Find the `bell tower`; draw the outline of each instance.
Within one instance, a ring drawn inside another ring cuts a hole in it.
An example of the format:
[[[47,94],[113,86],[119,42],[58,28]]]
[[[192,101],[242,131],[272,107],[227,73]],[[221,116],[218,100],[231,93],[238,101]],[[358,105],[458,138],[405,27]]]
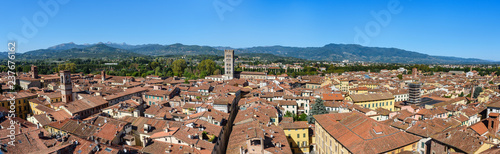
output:
[[[229,80],[233,79],[234,75],[234,50],[225,50],[224,53],[225,53],[224,60],[225,65],[224,66],[225,70],[224,74],[224,78],[227,80]]]
[[[65,70],[66,71],[60,71],[60,80],[61,90],[62,102],[68,103],[69,102],[73,101],[72,94],[72,88],[71,75],[69,71]]]

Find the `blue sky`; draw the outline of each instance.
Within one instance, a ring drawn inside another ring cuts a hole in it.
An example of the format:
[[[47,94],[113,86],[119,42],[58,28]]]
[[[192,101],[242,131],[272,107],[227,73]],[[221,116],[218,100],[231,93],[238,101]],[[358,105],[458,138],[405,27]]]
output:
[[[217,46],[245,47],[278,45],[303,47],[308,46],[319,47],[329,43],[360,44],[368,46],[383,47],[392,47],[434,55],[477,58],[500,61],[500,1],[479,1],[445,0],[435,1],[425,0],[421,1],[401,0],[397,1],[383,0],[350,1],[346,0],[305,1],[285,0],[223,0],[115,1],[81,1],[71,0],[65,3],[54,0],[39,0],[43,2],[55,2],[60,7],[56,13],[50,14],[36,1],[22,0],[18,1],[5,1],[0,10],[1,21],[0,28],[0,42],[8,42],[13,33],[24,40],[18,40],[18,51],[23,52],[48,47],[62,43],[73,42],[78,44],[104,42],[112,42],[134,44],[171,44],[175,43]],[[23,34],[23,29],[28,29],[23,18],[36,28],[37,32],[27,31]],[[381,22],[370,12],[389,14],[390,20],[385,16],[380,16]],[[219,14],[217,10],[227,10]],[[359,29],[362,34],[358,33],[355,29]],[[34,21],[33,16],[39,17]]]

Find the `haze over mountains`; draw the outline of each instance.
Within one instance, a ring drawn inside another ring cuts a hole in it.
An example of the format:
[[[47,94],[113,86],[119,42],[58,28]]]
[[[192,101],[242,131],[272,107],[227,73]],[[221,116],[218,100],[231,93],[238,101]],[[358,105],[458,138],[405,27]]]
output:
[[[236,55],[258,56],[260,54],[270,54],[282,57],[290,57],[311,60],[338,61],[346,60],[355,61],[390,63],[409,63],[432,64],[483,64],[500,63],[486,60],[471,58],[448,57],[442,56],[433,56],[416,52],[393,48],[368,47],[352,44],[335,44],[331,43],[321,47],[298,47],[276,46],[262,46],[246,48],[235,48]],[[131,45],[124,43],[113,43],[109,42],[105,43],[100,42],[95,44],[76,44],[71,42],[50,47],[46,49],[40,49],[17,54],[16,58],[29,60],[40,59],[52,59],[91,58],[116,59],[121,58],[143,56],[183,55],[223,55],[223,49],[233,49],[230,47],[217,47],[193,45],[184,45],[179,43],[168,45],[153,44],[135,45]],[[2,58],[7,58],[6,53],[2,53]]]

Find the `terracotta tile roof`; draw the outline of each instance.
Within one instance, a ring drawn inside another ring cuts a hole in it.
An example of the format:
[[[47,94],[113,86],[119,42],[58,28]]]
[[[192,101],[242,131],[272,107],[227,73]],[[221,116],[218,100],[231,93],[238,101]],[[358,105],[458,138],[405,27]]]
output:
[[[164,128],[164,131],[160,131],[155,133],[150,136],[151,139],[159,138],[164,137],[171,136],[180,128],[176,127],[171,127],[171,128]],[[167,129],[168,129],[168,133],[167,130]]]
[[[107,102],[103,97],[97,96],[93,96],[89,97],[86,97],[86,98],[70,102],[64,105],[64,106],[69,112],[73,114],[87,110],[100,106],[107,104]]]
[[[322,127],[333,137],[338,141],[352,153],[381,153],[390,151],[419,141],[420,137],[400,131],[399,130],[377,122],[374,120],[360,113],[353,112],[351,113],[340,113],[332,114],[314,115],[317,124],[316,127]],[[337,121],[341,117],[345,117],[339,121]]]
[[[381,100],[394,99],[394,96],[392,94],[388,93],[374,93],[372,94],[356,94],[350,95],[351,99],[356,103],[357,102],[361,102],[372,101]]]
[[[482,135],[486,133],[487,131],[488,133],[488,130],[485,123],[483,123],[488,121],[483,121],[485,120],[481,121],[470,126],[470,128],[480,135]]]
[[[255,104],[245,109],[247,110],[240,110],[236,116],[236,117],[233,123],[236,125],[240,123],[245,123],[249,121],[259,121],[263,123],[267,123],[270,122],[270,118],[277,118],[278,116],[278,112],[275,107],[261,105],[259,104]]]
[[[466,153],[475,153],[484,143],[485,139],[474,135],[471,135],[475,133],[473,130],[467,129],[464,130],[462,127],[458,127],[453,129],[431,136],[434,140],[435,140],[446,145],[453,147],[462,151]]]
[[[15,135],[15,140],[14,142],[15,146],[8,145],[4,148],[2,144],[2,152],[7,153],[25,154],[28,153],[39,153],[38,151],[48,150],[48,146],[43,143],[56,143],[55,139],[52,139],[48,137],[46,138],[41,138],[38,136],[41,131],[44,134],[49,134],[43,129],[36,129],[36,128],[31,130],[22,132],[22,133]],[[7,134],[4,137],[0,138],[0,142],[4,144],[5,144],[11,141],[10,137],[5,137]]]
[[[52,122],[47,116],[46,114],[41,114],[37,115],[32,116],[43,126],[44,126]]]
[[[248,149],[246,143],[248,139],[255,138],[262,138],[264,141],[264,150],[270,153],[283,153],[290,154],[292,153],[291,148],[288,143],[288,141],[284,132],[280,127],[273,125],[267,125],[257,121],[252,121],[254,122],[250,122],[243,124],[234,126],[229,139],[226,153],[240,153],[240,149],[242,148],[246,150]],[[276,147],[277,143],[281,144],[281,147]]]
[[[278,103],[280,106],[288,105],[286,106],[297,106],[298,105],[296,101],[292,101],[282,100],[278,100],[274,102]]]
[[[197,148],[191,148],[190,146],[178,144],[174,144],[158,141],[153,141],[152,143],[147,146],[143,148],[142,148],[140,152],[144,153],[157,154],[165,154],[167,150],[170,154],[183,154],[188,153],[197,154],[201,154],[201,151],[196,149]]]
[[[144,133],[144,124],[147,124],[152,127],[151,132],[147,134],[151,135],[155,133],[160,131],[164,131],[163,128],[164,128],[168,125],[170,127],[180,127],[182,126],[182,122],[174,121],[170,121],[157,119],[142,117],[133,117],[127,116],[120,119],[121,121],[130,122],[134,129],[141,134]]]
[[[447,119],[433,118],[435,119],[424,120],[418,121],[410,127],[406,130],[407,132],[418,135],[424,137],[429,137],[438,133],[440,133],[446,130],[460,126],[460,122],[451,119]]]
[[[215,98],[213,104],[225,105],[232,104],[234,99],[236,98],[235,96],[231,95],[225,95],[227,96],[222,96]]]
[[[280,127],[284,129],[301,129],[306,128],[306,130],[309,126],[307,122],[308,121],[295,121],[297,122],[289,123],[285,123],[283,122],[279,124]]]
[[[326,101],[341,101],[345,99],[343,98],[342,94],[338,93],[329,93],[321,95],[323,96],[322,99]]]
[[[113,95],[110,95],[103,97],[106,98],[104,99],[109,101],[110,100],[116,99],[124,96],[136,93],[144,92],[147,91],[147,88],[139,87],[133,87],[135,88],[126,89],[125,91],[117,93]]]
[[[189,117],[189,119],[201,119],[199,118],[203,117],[207,119],[210,117],[211,118],[213,118],[209,120],[214,120],[220,122],[222,122],[224,120],[228,120],[229,116],[229,114],[224,112],[219,111],[214,109],[210,109],[210,110],[197,113],[193,114],[187,116],[184,120],[188,120],[188,118],[187,117]]]
[[[103,126],[94,133],[94,136],[100,138],[105,139],[109,141],[111,141],[115,138],[116,138],[118,133],[123,130],[124,126],[125,125],[120,126],[109,123],[105,123],[104,126]]]

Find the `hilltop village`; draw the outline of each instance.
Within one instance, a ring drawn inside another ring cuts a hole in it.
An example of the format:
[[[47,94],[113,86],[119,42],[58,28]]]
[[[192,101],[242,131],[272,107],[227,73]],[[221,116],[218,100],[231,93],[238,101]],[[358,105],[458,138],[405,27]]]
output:
[[[246,154],[261,153],[317,153],[321,154],[378,153],[499,153],[500,97],[499,89],[500,79],[496,74],[480,75],[476,71],[462,72],[435,72],[431,75],[422,73],[415,68],[410,73],[404,68],[377,72],[363,71],[292,77],[285,75],[272,75],[265,72],[235,71],[234,50],[225,50],[223,75],[212,75],[198,80],[186,80],[180,77],[162,77],[150,75],[146,77],[112,76],[103,71],[99,74],[86,74],[63,71],[48,75],[39,75],[37,66],[32,66],[30,73],[18,73],[16,78],[22,90],[16,93],[7,92],[7,86],[2,84],[3,93],[0,97],[1,153],[153,153],[157,154],[174,153],[191,153],[195,154],[214,153]],[[9,77],[7,73],[1,73],[2,83],[7,82]]]

